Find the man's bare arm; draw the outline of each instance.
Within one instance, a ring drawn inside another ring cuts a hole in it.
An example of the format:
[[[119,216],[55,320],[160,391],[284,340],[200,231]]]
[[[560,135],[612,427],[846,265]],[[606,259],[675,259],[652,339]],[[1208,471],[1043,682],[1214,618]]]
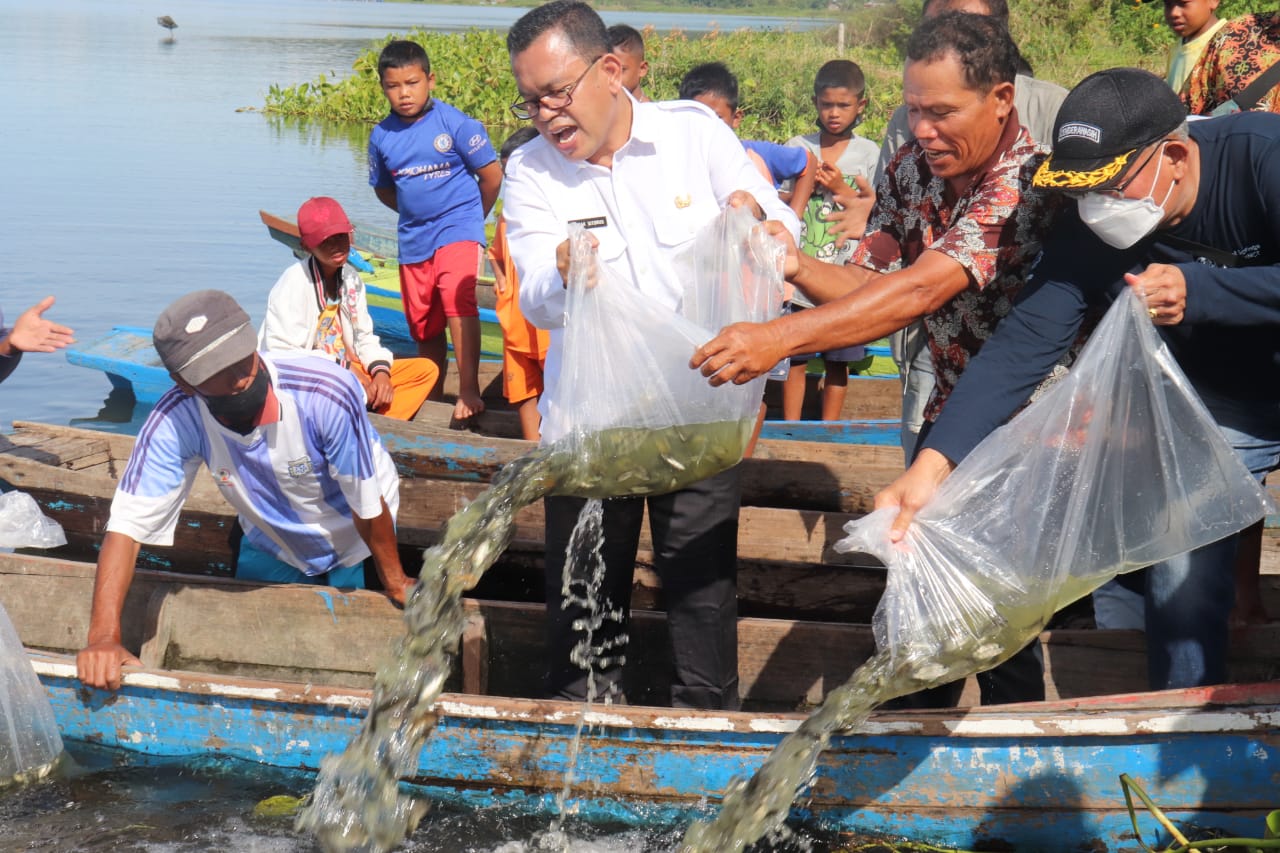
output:
[[[368,520],[353,515],[353,520],[357,531],[370,550],[386,595],[399,605],[404,606],[408,592],[414,582],[404,574],[397,547],[394,522],[390,509],[383,499],[380,516]]]
[[[115,690],[121,685],[121,665],[141,666],[141,661],[122,646],[121,614],[134,574],[140,543],[125,534],[110,531],[105,534],[97,564],[89,629],[86,645],[77,655],[77,673],[81,681],[90,686]]]

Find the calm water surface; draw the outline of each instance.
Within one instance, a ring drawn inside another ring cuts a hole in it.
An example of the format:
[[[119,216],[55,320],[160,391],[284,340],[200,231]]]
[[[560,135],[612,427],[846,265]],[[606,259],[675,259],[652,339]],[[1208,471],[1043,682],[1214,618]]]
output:
[[[8,281],[0,288],[0,304],[9,320],[44,295],[55,294],[59,301],[49,316],[73,327],[82,342],[103,335],[115,324],[150,326],[161,308],[182,292],[215,286],[233,293],[259,322],[270,286],[292,258],[270,239],[256,214],[260,208],[291,215],[312,194],[338,197],[353,218],[393,228],[394,216],[377,202],[366,183],[363,134],[267,117],[241,108],[261,108],[269,85],[308,81],[321,73],[343,76],[371,40],[416,26],[448,30],[472,26],[506,28],[524,8],[355,2],[351,0],[0,0],[0,112],[4,117],[4,165],[0,170],[0,232],[4,237]],[[96,415],[110,388],[103,375],[67,365],[61,354],[25,357],[23,366],[0,389],[0,429],[16,418],[62,423]],[[712,27],[805,28],[825,22],[693,14],[605,14],[606,21],[703,31]],[[179,23],[172,42],[154,19],[168,13]]]
[[[299,0],[267,3],[254,0],[0,0],[0,111],[4,116],[4,166],[0,168],[0,233],[4,235],[7,274],[0,301],[9,320],[47,293],[59,298],[50,316],[74,328],[82,342],[103,335],[115,324],[150,325],[161,308],[182,292],[211,286],[228,290],[260,321],[268,289],[291,258],[267,236],[256,215],[260,208],[290,214],[310,195],[327,194],[339,198],[353,218],[393,228],[393,215],[378,204],[366,183],[362,134],[266,117],[255,111],[272,83],[293,84],[323,74],[342,75],[371,40],[418,25],[448,30],[471,26],[506,28],[523,9]],[[32,786],[0,790],[0,850],[312,850],[310,840],[293,835],[290,820],[254,818],[253,806],[266,796],[305,794],[313,780],[237,764],[173,765],[75,747],[75,769]],[[0,390],[0,429],[16,418],[64,423],[97,416],[110,388],[104,375],[66,364],[62,355],[30,355]],[[459,813],[434,812],[408,848],[419,851],[528,850],[548,821],[499,811]],[[682,828],[619,829],[575,827],[572,850],[671,850]],[[606,20],[669,28],[805,27],[822,23],[699,15],[606,15]],[[172,42],[154,20],[170,14],[179,25]]]

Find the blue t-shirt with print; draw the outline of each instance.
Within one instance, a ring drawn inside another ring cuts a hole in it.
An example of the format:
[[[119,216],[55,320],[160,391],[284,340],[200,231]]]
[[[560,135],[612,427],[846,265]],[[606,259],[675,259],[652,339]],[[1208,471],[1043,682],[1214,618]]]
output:
[[[485,242],[483,209],[475,172],[497,159],[484,125],[448,104],[433,98],[425,115],[411,124],[392,113],[372,130],[368,146],[369,182],[372,187],[395,187],[399,214],[399,262],[415,263],[430,259],[440,247],[460,241]]]

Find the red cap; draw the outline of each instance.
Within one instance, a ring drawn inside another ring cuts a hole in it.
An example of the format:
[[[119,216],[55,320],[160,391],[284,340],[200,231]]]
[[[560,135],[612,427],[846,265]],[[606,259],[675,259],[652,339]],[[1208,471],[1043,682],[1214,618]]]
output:
[[[297,221],[302,246],[306,249],[313,249],[328,238],[336,234],[352,232],[352,227],[344,211],[337,201],[329,197],[314,197],[305,202],[298,210]]]

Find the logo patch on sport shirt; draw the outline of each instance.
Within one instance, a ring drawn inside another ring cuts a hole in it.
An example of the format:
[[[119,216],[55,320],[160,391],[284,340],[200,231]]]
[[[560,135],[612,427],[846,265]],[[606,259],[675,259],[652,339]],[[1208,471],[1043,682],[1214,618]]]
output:
[[[230,484],[231,482],[232,475],[230,470],[225,468],[221,468],[217,471],[216,480],[219,485],[225,486]]]
[[[312,460],[308,457],[302,457],[302,458],[290,461],[288,464],[288,475],[294,478],[298,478],[309,475],[313,472],[313,465]]]

